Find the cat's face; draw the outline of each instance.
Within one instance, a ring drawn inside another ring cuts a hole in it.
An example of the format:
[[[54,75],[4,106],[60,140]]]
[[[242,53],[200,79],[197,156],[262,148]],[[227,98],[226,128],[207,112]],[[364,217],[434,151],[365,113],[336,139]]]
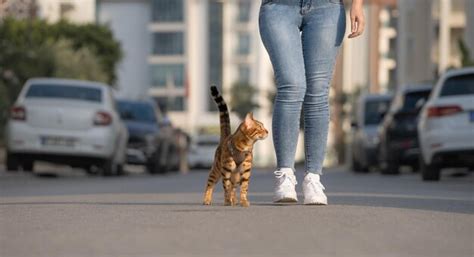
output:
[[[268,135],[268,130],[264,127],[263,123],[259,122],[259,121],[254,119],[252,113],[248,113],[242,123],[242,131],[249,137],[254,140],[260,140],[265,139]]]

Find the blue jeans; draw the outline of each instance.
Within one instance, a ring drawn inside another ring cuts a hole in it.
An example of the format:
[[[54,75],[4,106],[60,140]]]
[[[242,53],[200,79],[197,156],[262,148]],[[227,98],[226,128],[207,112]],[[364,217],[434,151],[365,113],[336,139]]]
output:
[[[346,21],[344,6],[341,0],[262,0],[259,17],[260,34],[264,45],[270,57],[275,75],[277,90],[274,106],[272,126],[274,143],[278,169],[285,167],[294,169],[295,155],[298,138],[301,109],[303,108],[304,118],[304,130],[306,166],[306,171],[321,174],[326,149],[329,121],[328,93],[337,54],[344,38]]]

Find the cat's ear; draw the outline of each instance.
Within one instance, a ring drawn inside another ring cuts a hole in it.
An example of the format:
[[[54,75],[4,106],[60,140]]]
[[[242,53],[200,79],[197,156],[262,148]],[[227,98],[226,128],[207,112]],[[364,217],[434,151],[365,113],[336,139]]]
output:
[[[247,127],[251,127],[251,126],[253,122],[253,116],[252,112],[251,112],[247,113],[247,114],[244,120],[244,125]]]

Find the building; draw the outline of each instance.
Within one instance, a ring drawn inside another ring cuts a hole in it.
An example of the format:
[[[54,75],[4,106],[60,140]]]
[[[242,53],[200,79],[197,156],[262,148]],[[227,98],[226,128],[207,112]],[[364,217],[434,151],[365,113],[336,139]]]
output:
[[[45,19],[49,22],[53,23],[63,19],[67,20],[74,23],[91,23],[95,21],[95,0],[36,0],[38,7],[38,17]]]
[[[3,18],[9,16],[21,19],[29,18],[33,18],[36,17],[37,9],[36,1],[34,0],[0,0],[0,18]]]
[[[471,53],[474,52],[474,45],[472,16],[474,11],[472,0],[419,0],[415,1],[409,0],[399,0],[398,41],[398,53],[397,57],[398,69],[397,80],[400,85],[425,81],[434,81],[441,74],[448,69],[461,66],[461,54],[459,48],[459,40],[464,39]]]
[[[116,38],[120,41],[124,51],[124,59],[118,70],[118,86],[121,97],[136,98],[151,96],[165,109],[174,124],[193,134],[209,128],[217,128],[219,121],[215,106],[209,94],[209,86],[214,83],[221,88],[226,99],[230,99],[229,90],[235,82],[247,83],[257,87],[261,93],[255,96],[262,107],[254,115],[270,127],[271,122],[270,111],[271,104],[265,95],[274,88],[272,70],[266,51],[260,41],[258,29],[258,14],[259,2],[250,0],[230,0],[226,1],[212,0],[97,0],[97,20],[101,23],[109,24]],[[259,142],[256,147],[255,161],[262,166],[274,163],[271,138],[263,142]],[[237,116],[231,118],[234,129],[238,121]]]
[[[0,17],[12,16],[18,18],[40,18],[52,23],[64,19],[74,23],[91,23],[95,21],[95,0],[0,0]]]

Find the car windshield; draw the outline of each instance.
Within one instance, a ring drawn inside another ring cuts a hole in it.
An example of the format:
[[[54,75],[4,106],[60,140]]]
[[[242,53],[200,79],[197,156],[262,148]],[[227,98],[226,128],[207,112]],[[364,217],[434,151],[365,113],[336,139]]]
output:
[[[32,84],[28,90],[25,97],[28,98],[55,98],[77,100],[81,101],[98,102],[102,102],[102,93],[101,89],[97,88],[90,87],[84,86],[58,85],[40,84]]]
[[[364,124],[367,125],[376,125],[380,123],[383,117],[383,112],[384,114],[387,110],[390,103],[390,99],[379,99],[375,100],[370,100],[365,103],[365,111],[364,118],[365,116]]]
[[[157,122],[156,121],[155,113],[154,109],[152,105],[148,103],[128,102],[118,101],[118,108],[120,115],[123,120],[134,121],[153,123]]]
[[[474,93],[474,74],[466,74],[468,75],[464,75],[452,77],[446,80],[440,93],[441,97],[445,96],[466,95],[473,95]]]
[[[416,109],[416,106],[418,102],[420,99],[424,99],[426,101],[430,94],[430,90],[425,90],[421,91],[411,92],[405,94],[404,99],[403,105],[402,109],[406,111],[412,111]]]

